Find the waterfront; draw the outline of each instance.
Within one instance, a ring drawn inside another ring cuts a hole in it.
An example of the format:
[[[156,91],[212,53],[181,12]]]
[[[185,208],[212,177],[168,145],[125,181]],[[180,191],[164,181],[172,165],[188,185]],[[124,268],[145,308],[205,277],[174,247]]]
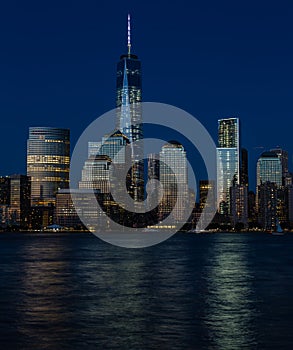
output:
[[[232,349],[293,349],[293,337],[291,329],[293,310],[293,234],[278,237],[260,233],[224,234],[178,234],[160,245],[142,249],[125,249],[109,245],[88,234],[27,234],[8,233],[0,235],[0,348],[37,349]]]

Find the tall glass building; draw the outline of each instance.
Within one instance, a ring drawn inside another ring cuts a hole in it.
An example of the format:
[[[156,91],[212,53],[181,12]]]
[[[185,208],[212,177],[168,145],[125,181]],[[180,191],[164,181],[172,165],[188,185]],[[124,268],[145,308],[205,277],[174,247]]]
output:
[[[29,130],[29,138],[27,142],[27,174],[31,179],[31,205],[41,205],[46,206],[55,204],[55,199],[58,189],[69,188],[70,147],[70,133],[69,129],[64,129],[49,127],[31,127]]]
[[[287,151],[280,148],[275,148],[277,149],[271,149],[270,152],[276,153],[280,159],[281,160],[282,168],[282,173],[283,183],[285,186],[285,180],[287,176],[288,178],[289,173],[288,166],[288,153]]]
[[[128,52],[120,56],[120,59],[117,65],[117,72],[116,89],[117,93],[116,98],[117,116],[116,125],[116,129],[125,134],[131,143],[143,139],[143,130],[141,104],[142,97],[141,70],[141,63],[137,56],[131,53],[130,22],[130,15],[128,15],[128,40],[127,44]],[[144,177],[143,162],[138,160],[143,159],[143,149],[142,145],[132,145],[132,160],[133,164],[132,173],[134,196],[134,201],[142,201],[144,198]]]
[[[257,165],[257,186],[260,186],[262,183],[269,182],[275,183],[278,187],[282,186],[282,161],[276,152],[263,152],[258,160]]]
[[[126,161],[126,151],[125,147],[129,144],[129,141],[127,137],[122,133],[118,130],[111,134],[107,135],[104,136],[102,140],[102,144],[98,152],[99,155],[106,155],[110,157],[112,161],[119,164],[120,163],[125,163]]]
[[[143,138],[142,121],[142,117],[140,108],[142,87],[141,78],[141,63],[137,56],[131,53],[130,28],[130,17],[128,14],[128,53],[120,56],[120,59],[117,65],[117,72],[116,89],[117,93],[116,98],[116,106],[118,110],[117,116],[116,129],[121,130],[128,138],[132,142]]]
[[[282,160],[276,152],[263,152],[259,158],[257,164],[257,177],[256,200],[256,210],[257,208],[259,222],[264,229],[270,229],[275,227],[277,216],[281,223],[285,220],[283,211],[284,203],[282,192],[283,192],[282,185],[283,178],[282,173],[283,168],[282,165]]]
[[[239,118],[229,118],[227,119],[220,119],[218,122],[218,137],[217,160],[217,201],[218,211],[222,214],[230,214],[231,211],[230,206],[230,187],[234,184],[240,184],[240,137]]]

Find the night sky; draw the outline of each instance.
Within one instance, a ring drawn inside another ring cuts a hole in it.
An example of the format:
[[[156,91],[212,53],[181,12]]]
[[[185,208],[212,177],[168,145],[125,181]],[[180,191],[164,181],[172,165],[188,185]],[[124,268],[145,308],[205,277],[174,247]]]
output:
[[[293,140],[291,127],[293,112],[292,98],[293,64],[293,1],[169,1],[29,1],[1,1],[0,18],[1,46],[0,65],[1,162],[0,175],[26,172],[26,142],[29,126],[49,126],[71,128],[72,149],[77,139],[90,122],[103,113],[115,107],[116,64],[121,54],[126,52],[126,23],[128,11],[132,16],[132,50],[143,62],[143,100],[168,103],[184,109],[198,118],[217,141],[217,119],[238,115],[242,124],[242,145],[249,150],[251,184],[255,183],[255,168],[257,156],[264,150],[278,145],[289,151],[289,168],[293,171],[292,156]]]

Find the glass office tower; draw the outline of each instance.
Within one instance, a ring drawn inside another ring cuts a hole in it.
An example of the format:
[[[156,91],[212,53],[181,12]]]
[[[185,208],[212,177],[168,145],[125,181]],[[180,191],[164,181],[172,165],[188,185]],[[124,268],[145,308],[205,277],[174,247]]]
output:
[[[268,182],[275,183],[278,187],[282,186],[282,161],[276,152],[263,152],[258,160],[257,165],[257,186],[259,186],[263,183]]]
[[[273,229],[276,225],[277,216],[281,223],[285,222],[284,213],[284,206],[282,182],[282,160],[276,152],[263,152],[259,158],[257,164],[257,177],[256,200],[256,207],[258,214],[258,221],[264,229]]]
[[[229,118],[227,119],[220,119],[218,122],[218,137],[217,160],[217,201],[218,211],[222,214],[230,215],[230,187],[234,184],[240,185],[240,141],[239,118]]]
[[[127,137],[118,130],[118,131],[115,132],[111,134],[105,135],[102,140],[102,144],[98,152],[99,155],[106,155],[110,157],[113,162],[118,163],[125,163],[126,161],[126,151],[125,147],[129,144],[129,141]]]
[[[121,131],[129,139],[130,143],[143,139],[143,130],[141,106],[140,104],[142,99],[141,94],[142,90],[141,79],[141,63],[137,56],[131,53],[130,28],[130,17],[128,14],[128,53],[120,56],[120,59],[117,65],[117,74],[116,87],[117,91],[116,100],[117,114],[116,129]],[[133,164],[132,173],[134,196],[134,201],[142,201],[144,198],[144,180],[143,161],[139,162],[139,160],[143,159],[143,149],[142,145],[132,145],[132,160]]]
[[[276,153],[280,159],[281,161],[282,167],[282,171],[283,185],[286,185],[286,178],[288,177],[290,178],[288,167],[288,153],[287,151],[280,148],[275,148],[277,149],[271,149],[270,152]]]
[[[141,63],[137,56],[131,53],[130,28],[130,15],[128,15],[128,53],[120,56],[120,59],[117,65],[117,74],[116,87],[117,91],[116,100],[116,107],[120,109],[117,114],[116,129],[121,130],[128,138],[132,142],[143,138],[142,123],[140,106],[141,100],[141,93],[142,89],[141,85]]]
[[[31,205],[41,205],[46,206],[55,204],[55,199],[58,189],[69,188],[70,145],[70,134],[69,129],[64,129],[49,127],[31,127],[29,130],[29,138],[27,142],[27,174],[31,179]]]

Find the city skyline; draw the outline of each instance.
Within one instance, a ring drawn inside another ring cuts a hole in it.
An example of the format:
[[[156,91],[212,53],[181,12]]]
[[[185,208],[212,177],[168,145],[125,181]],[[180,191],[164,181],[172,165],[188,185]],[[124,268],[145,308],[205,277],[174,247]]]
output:
[[[0,278],[0,349],[195,349],[293,349],[292,317],[293,171],[292,102],[293,58],[292,33],[293,2],[286,0],[276,3],[262,0],[241,2],[212,0],[208,2],[153,0],[138,2],[55,0],[48,2],[15,0],[1,5],[0,106],[1,123],[0,212],[0,263],[2,267]]]
[[[176,174],[180,180],[181,189],[176,195],[174,180],[174,174],[168,172],[169,167],[159,166],[159,179],[163,185],[165,193],[161,202],[153,213],[161,221],[177,203],[175,221],[184,223],[183,216],[190,200],[194,203],[191,207],[193,214],[189,218],[188,224],[192,226],[198,219],[197,203],[203,204],[205,200],[195,196],[197,189],[193,187],[189,189],[187,163],[190,162],[199,180],[217,181],[217,214],[212,224],[226,224],[231,220],[233,227],[248,227],[248,218],[251,227],[261,221],[263,228],[275,227],[278,219],[285,225],[290,225],[289,218],[292,208],[288,206],[292,195],[292,175],[289,171],[288,160],[288,151],[276,146],[270,145],[272,156],[279,162],[279,181],[277,182],[269,174],[266,179],[262,174],[259,165],[265,152],[260,155],[257,164],[257,186],[254,185],[256,177],[248,175],[250,150],[242,140],[242,125],[239,116],[224,116],[218,119],[218,132],[216,146],[216,163],[217,173],[216,178],[207,178],[201,174],[208,169],[202,169],[196,158],[197,146],[191,151],[188,137],[167,125],[162,131],[149,129],[156,124],[144,124],[142,109],[142,79],[141,62],[132,49],[131,34],[131,15],[127,15],[125,47],[117,64],[116,77],[116,98],[115,123],[116,127],[115,131],[106,130],[102,140],[95,135],[88,142],[88,157],[84,163],[78,187],[81,192],[74,192],[78,197],[78,201],[84,202],[86,194],[81,191],[92,189],[107,215],[112,211],[119,222],[130,221],[127,223],[134,227],[147,224],[148,218],[132,218],[133,210],[120,210],[119,204],[112,200],[110,188],[110,166],[114,159],[117,151],[126,138],[130,144],[131,170],[127,176],[127,193],[133,198],[135,207],[140,210],[144,196],[143,146],[134,142],[156,136],[168,143],[160,150],[160,160],[166,158],[175,164]],[[30,127],[27,148],[27,173],[31,186],[32,217],[42,226],[46,217],[46,226],[59,221],[53,210],[58,192],[61,189],[58,204],[68,197],[69,192],[61,190],[69,187],[70,129],[44,126]],[[260,221],[247,214],[255,211],[249,204],[249,198],[254,201],[248,192],[255,187],[255,205]],[[123,173],[124,161],[119,160],[116,171]],[[268,174],[274,173],[274,168],[267,162]],[[121,182],[117,193],[123,192]],[[67,207],[63,209],[70,213],[71,209]],[[63,213],[58,207],[55,212]],[[149,155],[145,153],[144,158],[149,159]],[[150,165],[155,167],[155,163],[151,161]],[[71,183],[73,190],[78,189]],[[267,208],[274,208],[266,213]]]
[[[2,175],[25,172],[25,161],[21,149],[25,149],[26,131],[29,126],[52,126],[70,128],[72,132],[72,145],[76,141],[82,129],[98,115],[114,107],[114,91],[115,61],[125,47],[125,18],[128,11],[132,14],[135,29],[132,40],[136,53],[143,58],[144,92],[144,101],[155,100],[177,105],[190,112],[200,120],[216,140],[216,124],[218,119],[234,116],[242,120],[242,145],[249,149],[250,180],[254,182],[255,176],[254,166],[261,151],[279,146],[290,151],[289,167],[292,167],[290,128],[283,127],[289,122],[292,109],[289,99],[291,68],[290,64],[292,53],[286,42],[290,30],[285,31],[291,6],[275,9],[269,4],[256,4],[252,10],[248,4],[246,8],[221,4],[209,10],[205,5],[193,5],[187,2],[187,6],[178,8],[173,5],[166,7],[158,3],[155,12],[140,5],[127,8],[118,3],[115,9],[103,4],[103,15],[98,15],[99,22],[87,8],[80,13],[81,23],[85,23],[85,15],[89,26],[74,28],[70,18],[67,30],[61,25],[66,5],[61,5],[57,15],[55,4],[44,12],[41,7],[34,8],[30,6],[23,8],[21,4],[14,8],[6,3],[7,19],[2,24],[6,30],[2,61],[4,65],[2,87],[4,101],[0,112],[5,117],[2,142],[9,145],[9,157],[4,154]],[[13,31],[7,22],[12,14],[19,18]],[[79,19],[76,6],[72,5],[68,12]],[[50,16],[50,25],[52,14],[56,24],[53,31],[48,31]],[[13,143],[7,138],[13,130],[18,141]],[[66,45],[61,44],[59,36],[69,39]],[[160,21],[164,9],[166,20]],[[13,47],[8,45],[9,40],[16,42]],[[229,29],[238,20],[240,25]],[[22,39],[27,43],[24,52]],[[13,165],[9,160],[11,156],[15,160]],[[276,15],[274,24],[269,20]],[[152,19],[152,26],[145,20]],[[280,55],[285,49],[287,55]],[[257,16],[262,9],[262,17]],[[96,9],[92,3],[89,8]],[[241,24],[245,31],[240,31]]]

